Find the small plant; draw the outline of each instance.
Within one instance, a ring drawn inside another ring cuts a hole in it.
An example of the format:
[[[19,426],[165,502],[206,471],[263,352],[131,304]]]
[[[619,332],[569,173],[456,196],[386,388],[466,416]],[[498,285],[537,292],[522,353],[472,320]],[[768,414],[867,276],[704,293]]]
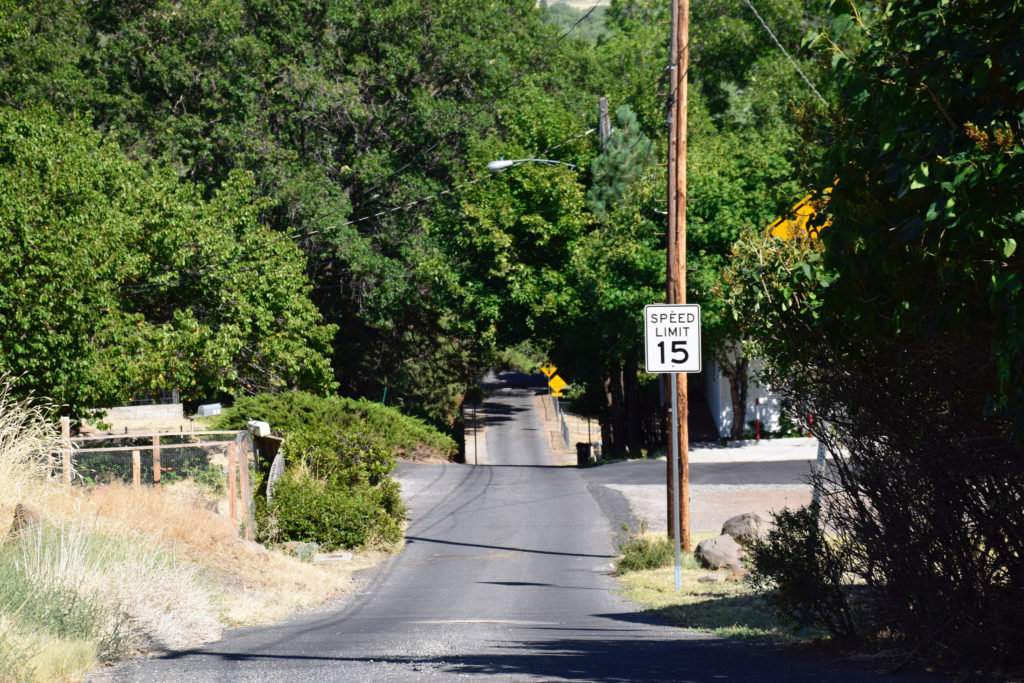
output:
[[[672,541],[667,535],[652,537],[646,533],[646,521],[641,519],[639,531],[634,534],[624,523],[623,527],[628,537],[619,545],[620,557],[616,560],[615,569],[616,575],[621,575],[631,571],[654,569],[674,564],[674,545]]]
[[[840,543],[828,541],[820,527],[818,506],[813,504],[796,510],[785,509],[773,514],[774,526],[763,540],[755,540],[748,550],[748,557],[754,567],[751,578],[754,586],[765,595],[766,602],[776,610],[779,616],[799,630],[815,627],[825,627],[832,635],[853,636],[855,629],[844,578],[850,568],[850,554]]]

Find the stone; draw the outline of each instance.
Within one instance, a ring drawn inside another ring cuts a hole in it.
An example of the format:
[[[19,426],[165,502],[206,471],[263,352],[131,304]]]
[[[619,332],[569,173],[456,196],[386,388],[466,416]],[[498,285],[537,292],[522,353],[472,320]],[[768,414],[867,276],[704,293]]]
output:
[[[721,533],[730,536],[744,547],[761,537],[765,530],[766,522],[761,516],[755,513],[744,513],[735,516],[726,521],[723,525]]]
[[[698,582],[707,584],[718,583],[722,582],[723,578],[720,574],[707,574],[702,576],[697,579]]]
[[[694,555],[702,567],[709,569],[719,569],[726,568],[738,572],[742,570],[742,559],[744,552],[740,545],[730,536],[724,534],[719,536],[707,539],[701,542],[694,551]]]
[[[20,503],[15,506],[12,525],[10,531],[11,535],[27,531],[34,526],[40,525],[43,521],[43,515],[39,510],[30,505]]]

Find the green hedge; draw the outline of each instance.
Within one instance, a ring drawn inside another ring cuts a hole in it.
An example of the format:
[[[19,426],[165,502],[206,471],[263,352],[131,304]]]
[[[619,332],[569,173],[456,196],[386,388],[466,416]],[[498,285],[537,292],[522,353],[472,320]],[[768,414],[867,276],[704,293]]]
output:
[[[457,446],[453,439],[419,420],[402,414],[398,409],[367,400],[336,397],[322,397],[303,392],[285,392],[278,394],[264,394],[241,398],[219,416],[214,425],[214,429],[244,429],[247,421],[253,419],[267,422],[275,432],[286,436],[315,425],[339,430],[355,428],[373,437],[382,445],[396,455],[411,457],[429,456],[452,458],[457,452]]]
[[[400,541],[405,513],[397,482],[388,478],[375,487],[363,482],[353,484],[334,478],[318,479],[305,472],[288,472],[276,482],[272,502],[260,506],[265,510],[257,523],[257,536],[266,542],[294,541],[315,542],[325,551],[347,548],[388,545]]]

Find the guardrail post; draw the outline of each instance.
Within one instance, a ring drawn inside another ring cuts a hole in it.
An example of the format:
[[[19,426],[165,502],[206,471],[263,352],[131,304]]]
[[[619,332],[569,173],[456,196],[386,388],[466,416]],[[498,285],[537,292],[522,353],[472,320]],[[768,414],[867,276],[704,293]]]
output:
[[[252,536],[251,509],[251,494],[249,486],[249,457],[248,448],[246,448],[246,441],[242,441],[239,473],[240,477],[241,499],[241,516],[245,523],[245,540],[251,540]]]

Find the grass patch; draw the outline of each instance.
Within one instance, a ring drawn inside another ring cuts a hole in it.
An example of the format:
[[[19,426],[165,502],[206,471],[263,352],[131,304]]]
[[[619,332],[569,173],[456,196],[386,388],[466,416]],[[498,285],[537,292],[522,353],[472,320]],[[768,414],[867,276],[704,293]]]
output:
[[[620,555],[616,562],[616,573],[619,577],[622,595],[632,602],[642,606],[646,612],[685,628],[709,633],[720,637],[770,640],[778,642],[806,642],[819,633],[802,633],[798,636],[779,619],[760,594],[746,581],[724,581],[729,572],[701,569],[692,553],[681,553],[681,589],[675,590],[674,544],[667,534],[647,534],[642,523],[639,534],[630,534],[620,546]],[[704,538],[694,538],[694,546]]]
[[[721,637],[797,642],[807,638],[797,636],[779,621],[760,595],[744,582],[701,583],[698,579],[713,574],[707,570],[682,569],[681,590],[676,591],[674,585],[674,567],[656,569],[628,572],[620,577],[622,593],[627,599],[644,607],[647,612],[656,615],[684,628],[708,632]],[[724,578],[725,574],[721,573],[718,578]]]

